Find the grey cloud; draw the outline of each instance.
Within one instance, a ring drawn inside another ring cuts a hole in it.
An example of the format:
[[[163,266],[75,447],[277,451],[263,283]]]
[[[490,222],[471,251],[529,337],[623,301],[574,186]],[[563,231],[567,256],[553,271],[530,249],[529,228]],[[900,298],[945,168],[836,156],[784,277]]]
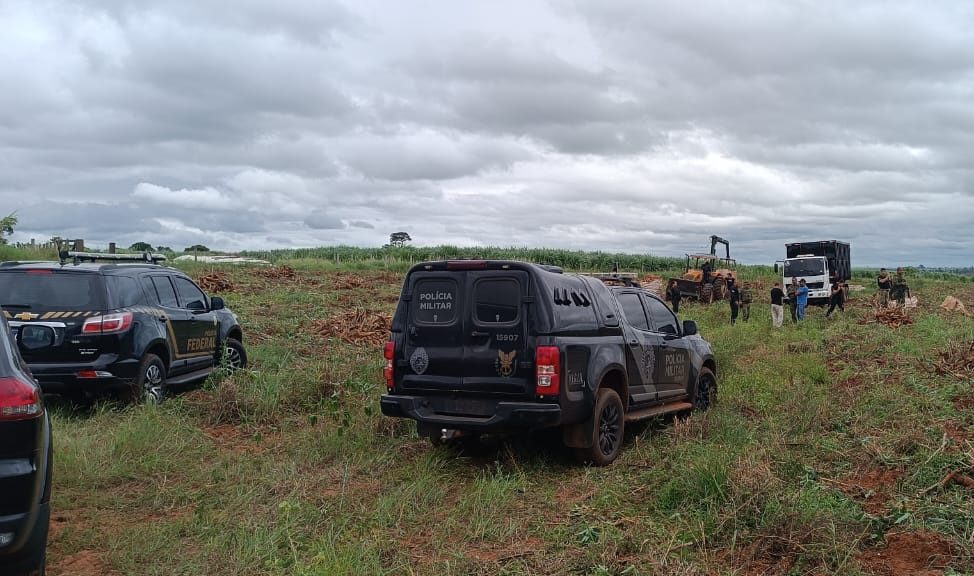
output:
[[[330,230],[341,229],[345,227],[343,221],[339,218],[323,210],[315,210],[304,219],[304,224],[310,228],[317,230]]]
[[[354,220],[349,222],[349,227],[368,229],[374,229],[375,227],[374,225],[368,222],[358,220]]]

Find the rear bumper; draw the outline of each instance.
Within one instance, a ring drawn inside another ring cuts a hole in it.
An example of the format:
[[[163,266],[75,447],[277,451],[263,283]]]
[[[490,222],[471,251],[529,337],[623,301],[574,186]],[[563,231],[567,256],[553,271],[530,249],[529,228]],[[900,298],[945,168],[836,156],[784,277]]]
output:
[[[135,358],[120,359],[116,354],[105,354],[93,363],[28,363],[29,368],[45,393],[69,394],[76,393],[95,393],[124,387],[134,380],[138,372],[139,360]],[[77,376],[79,371],[93,371],[105,373],[105,375],[91,378]]]
[[[463,403],[447,398],[432,396],[383,395],[380,401],[382,413],[387,416],[409,418],[418,422],[442,428],[479,432],[496,432],[542,428],[556,426],[561,423],[561,409],[559,405],[527,402],[514,402],[477,400],[477,413],[466,413],[463,409]]]
[[[16,562],[20,563],[22,559],[41,554],[40,550],[32,550],[30,545],[25,550],[25,545],[38,543],[34,540],[39,534],[41,542],[46,541],[46,536],[49,530],[50,516],[50,503],[46,502],[41,504],[35,509],[27,513],[4,516],[0,516],[0,545],[9,539],[9,543],[0,546],[0,566],[6,565],[7,559],[14,557]]]

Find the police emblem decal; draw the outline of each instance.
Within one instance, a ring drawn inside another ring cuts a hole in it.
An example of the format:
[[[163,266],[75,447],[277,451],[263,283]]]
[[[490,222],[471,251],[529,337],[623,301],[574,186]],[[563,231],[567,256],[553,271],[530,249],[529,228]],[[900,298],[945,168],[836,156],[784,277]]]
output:
[[[428,367],[429,363],[429,359],[427,353],[423,347],[418,347],[410,357],[410,365],[414,372],[419,375],[424,374]]]
[[[514,361],[517,353],[516,349],[506,353],[502,350],[498,350],[498,357],[495,361],[495,368],[500,376],[505,377],[511,377],[516,371],[516,365]]]

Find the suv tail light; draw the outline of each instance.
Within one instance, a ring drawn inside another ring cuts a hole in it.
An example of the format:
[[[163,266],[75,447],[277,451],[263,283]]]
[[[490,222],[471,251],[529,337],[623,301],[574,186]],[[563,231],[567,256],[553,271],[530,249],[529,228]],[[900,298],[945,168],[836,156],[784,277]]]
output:
[[[537,396],[557,396],[560,391],[560,348],[553,346],[538,346],[536,349],[536,388],[535,392]]]
[[[133,320],[133,314],[130,312],[123,312],[92,317],[86,320],[82,328],[82,334],[108,334],[124,332],[131,327]]]
[[[33,418],[41,414],[43,409],[38,388],[31,384],[14,377],[2,377],[0,381],[0,421],[23,420]]]
[[[389,341],[385,343],[384,356],[386,363],[383,371],[387,389],[391,392],[394,386],[394,370],[395,348],[395,341]]]

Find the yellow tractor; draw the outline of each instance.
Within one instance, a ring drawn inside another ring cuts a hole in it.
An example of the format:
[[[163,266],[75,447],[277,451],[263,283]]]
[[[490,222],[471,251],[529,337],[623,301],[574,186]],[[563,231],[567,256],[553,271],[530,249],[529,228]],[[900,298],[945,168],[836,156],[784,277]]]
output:
[[[674,278],[683,297],[693,299],[707,303],[723,299],[728,295],[727,280],[732,279],[737,282],[736,261],[729,257],[729,241],[712,234],[711,241],[710,254],[687,254],[684,274],[678,278]],[[725,257],[721,258],[716,255],[716,246],[719,242],[725,246]]]

